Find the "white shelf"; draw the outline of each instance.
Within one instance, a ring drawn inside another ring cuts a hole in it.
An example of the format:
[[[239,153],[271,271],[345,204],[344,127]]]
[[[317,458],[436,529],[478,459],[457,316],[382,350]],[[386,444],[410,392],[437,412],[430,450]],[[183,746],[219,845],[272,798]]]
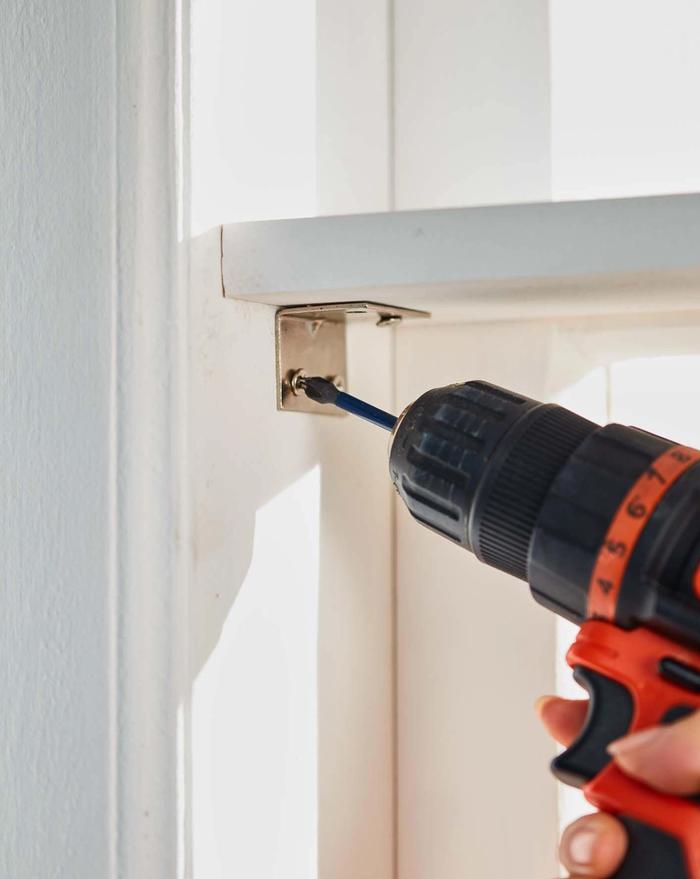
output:
[[[222,228],[222,266],[225,294],[230,297],[280,305],[367,298],[431,310],[438,316],[551,313],[617,311],[629,308],[644,310],[700,307],[700,194],[416,211],[231,224]]]

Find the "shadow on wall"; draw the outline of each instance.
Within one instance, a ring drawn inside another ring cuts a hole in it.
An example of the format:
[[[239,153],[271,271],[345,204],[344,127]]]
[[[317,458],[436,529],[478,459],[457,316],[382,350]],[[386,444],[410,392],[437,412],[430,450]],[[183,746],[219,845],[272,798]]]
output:
[[[226,875],[275,876],[278,853],[284,851],[298,873],[313,876],[316,861],[317,693],[315,665],[318,588],[319,481],[317,439],[306,418],[283,422],[275,409],[273,308],[226,301],[218,294],[215,276],[206,289],[195,291],[190,404],[193,522],[193,571],[189,621],[192,698],[192,800],[194,873],[198,876],[222,877]],[[297,536],[297,559],[290,537]],[[197,243],[208,249],[207,235]]]
[[[387,476],[387,434],[356,420],[281,413],[276,410],[274,306],[230,300],[211,293],[220,289],[220,279],[212,272],[209,286],[193,299],[192,381],[190,406],[195,578],[191,604],[193,638],[191,664],[195,677],[217,643],[223,623],[247,575],[252,556],[256,513],[315,468],[320,467],[323,517],[320,523],[321,569],[337,579],[346,567],[367,578],[369,565],[378,577],[387,575],[389,562],[386,541],[390,533],[391,496]],[[365,392],[379,405],[391,407],[391,332],[363,324],[349,329],[349,369],[355,388]],[[209,233],[194,243],[209,256],[215,242]],[[309,525],[300,520],[284,523],[290,533]],[[332,557],[342,563],[335,571],[329,566]],[[259,550],[274,553],[273,543]],[[358,521],[357,509],[364,511]]]
[[[318,464],[318,439],[307,419],[293,419],[294,423],[285,422],[275,410],[274,337],[273,309],[267,306],[235,302],[206,296],[195,304],[200,310],[195,322],[198,329],[193,355],[194,378],[191,403],[194,527],[194,590],[191,600],[191,666],[195,677],[219,640],[222,625],[248,572],[252,554],[256,511]],[[288,522],[287,527],[292,531],[299,523]]]
[[[392,497],[387,476],[386,434],[356,420],[276,412],[274,307],[229,300],[220,296],[218,241],[209,233],[194,242],[195,276],[207,282],[193,293],[190,407],[194,561],[190,606],[190,665],[193,688],[192,725],[193,828],[196,875],[266,877],[332,875],[338,879],[353,876],[353,860],[344,854],[360,850],[373,875],[389,875],[392,855]],[[381,405],[390,407],[392,332],[369,325],[349,329],[349,371],[353,387]]]

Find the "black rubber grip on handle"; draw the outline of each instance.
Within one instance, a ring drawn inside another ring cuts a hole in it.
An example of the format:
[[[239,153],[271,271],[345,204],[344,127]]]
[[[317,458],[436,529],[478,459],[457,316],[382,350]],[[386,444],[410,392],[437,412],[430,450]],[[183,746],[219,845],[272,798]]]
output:
[[[618,816],[624,825],[628,835],[628,850],[623,864],[613,875],[612,879],[692,879],[687,867],[682,846],[677,839],[651,826],[623,816]]]
[[[589,706],[586,721],[577,740],[553,761],[552,766],[555,775],[565,783],[581,787],[601,772],[609,763],[611,758],[606,749],[610,742],[627,734],[633,717],[634,705],[631,695],[622,683],[582,665],[575,665],[573,671],[576,680],[589,694]],[[625,825],[628,837],[628,848],[625,860],[612,879],[694,879],[687,868],[682,843],[676,838],[655,827],[621,814],[617,818]],[[693,710],[690,706],[678,705],[665,715],[661,722],[671,722]]]

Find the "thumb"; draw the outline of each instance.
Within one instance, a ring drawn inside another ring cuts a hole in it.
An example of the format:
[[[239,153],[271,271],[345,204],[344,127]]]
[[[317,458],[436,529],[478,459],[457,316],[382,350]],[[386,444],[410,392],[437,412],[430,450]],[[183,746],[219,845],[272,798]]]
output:
[[[613,742],[608,749],[619,768],[627,774],[660,791],[678,795],[688,795],[700,792],[700,711],[670,725],[651,727]]]

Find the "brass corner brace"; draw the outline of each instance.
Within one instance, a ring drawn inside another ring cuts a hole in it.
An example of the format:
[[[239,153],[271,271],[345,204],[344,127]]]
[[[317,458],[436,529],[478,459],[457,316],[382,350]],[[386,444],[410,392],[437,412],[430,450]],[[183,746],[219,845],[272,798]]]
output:
[[[346,325],[349,316],[376,316],[376,327],[385,327],[397,324],[404,319],[430,318],[429,312],[366,301],[347,302],[281,307],[276,313],[277,408],[281,410],[338,416],[345,414],[331,406],[321,407],[296,389],[296,379],[302,375],[319,375],[330,379],[340,387],[345,387],[347,379],[346,340]]]

